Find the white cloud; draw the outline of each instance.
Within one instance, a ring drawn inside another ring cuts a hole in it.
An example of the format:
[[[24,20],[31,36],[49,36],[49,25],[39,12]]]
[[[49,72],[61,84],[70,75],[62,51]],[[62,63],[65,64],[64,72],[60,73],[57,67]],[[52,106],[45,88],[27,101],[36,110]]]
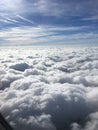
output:
[[[0,33],[0,38],[1,38],[5,41],[1,44],[6,45],[24,45],[28,44],[26,45],[39,44],[64,44],[73,43],[75,44],[80,43],[84,43],[86,41],[88,43],[96,43],[98,39],[98,34],[96,33],[82,33],[84,32],[78,33],[79,32],[65,35],[61,33],[63,32],[63,31],[67,33],[71,31],[73,31],[73,32],[78,30],[81,31],[85,28],[88,28],[83,26],[81,27],[55,27],[49,26],[51,27],[47,26],[46,27],[44,26],[39,26],[37,27],[15,27],[8,29],[2,30]],[[14,22],[12,21],[6,21],[9,22]],[[29,22],[31,21],[26,20]]]
[[[13,0],[15,1],[11,0],[2,0],[4,1],[0,1],[0,8],[1,16],[3,16],[3,14],[11,14],[12,15],[16,13],[17,12],[18,14],[21,10],[19,9],[22,9],[22,0]]]
[[[34,22],[30,20],[19,15],[15,15],[22,20],[32,24],[34,25]]]
[[[0,50],[0,106],[0,110],[15,130],[19,129],[24,130],[53,130],[68,129],[72,128],[72,130],[97,130],[98,120],[98,89],[98,79],[97,77],[98,73],[98,69],[97,65],[98,61],[98,48],[79,48],[51,47],[1,47]],[[90,63],[91,68],[84,65]]]

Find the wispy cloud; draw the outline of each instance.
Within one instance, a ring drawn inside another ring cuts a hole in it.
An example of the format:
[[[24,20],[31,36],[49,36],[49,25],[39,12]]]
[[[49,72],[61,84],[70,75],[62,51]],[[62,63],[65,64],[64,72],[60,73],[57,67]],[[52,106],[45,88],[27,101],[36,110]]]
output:
[[[86,0],[78,1],[69,0],[71,1],[61,0],[60,1],[56,0],[13,0],[2,0],[4,1],[0,1],[0,28],[2,28],[2,30],[0,33],[1,40],[2,39],[7,42],[12,44],[12,42],[17,43],[22,43],[27,42],[26,44],[30,43],[30,44],[42,42],[50,43],[49,42],[53,43],[58,42],[58,43],[63,42],[63,43],[72,42],[73,39],[75,44],[76,40],[78,42],[84,41],[84,39],[89,41],[91,42],[89,39],[95,40],[97,43],[97,23],[95,24],[93,23],[94,29],[90,29],[92,28],[92,23],[88,21],[94,21],[98,20],[97,14],[98,12],[98,2],[97,0],[91,1],[93,0],[85,1]]]
[[[18,24],[20,23],[18,20],[11,18],[7,16],[2,16],[4,17],[0,17],[0,21],[5,23]]]
[[[69,30],[67,26],[67,29],[62,27],[57,28],[55,27],[56,28],[50,27],[51,28],[47,27],[41,26],[38,27],[16,27],[16,28],[14,27],[9,30],[8,28],[8,30],[4,30],[1,32],[0,33],[0,38],[4,39],[6,42],[3,43],[6,44],[4,43],[8,44],[7,43],[11,45],[27,45],[40,44],[38,43],[43,44],[49,44],[49,43],[53,44],[70,43],[74,43],[74,44],[78,43],[82,43],[86,41],[87,42],[97,42],[98,40],[98,34],[96,33],[90,32],[88,33],[80,32],[81,31],[75,33],[74,32],[72,33],[72,31],[70,30],[76,29],[77,31],[77,28],[79,29],[79,27],[78,27],[69,27]],[[62,33],[60,32],[65,30],[66,34]],[[71,33],[72,34],[68,33],[67,35],[67,32],[70,32],[71,32]],[[81,27],[80,27],[80,30],[83,28]]]
[[[4,13],[8,13],[6,14],[10,13],[11,14],[12,13],[19,12],[22,6],[22,2],[23,4],[22,0],[13,0],[15,1],[11,0],[2,0],[4,1],[0,1],[0,12]]]
[[[46,29],[50,31],[75,31],[82,30],[90,27],[88,26],[62,26],[64,27],[60,26],[61,27],[53,26],[49,27],[51,26],[45,26]]]
[[[22,20],[32,24],[34,25],[34,22],[22,16],[18,15],[15,16]]]
[[[81,19],[87,21],[91,21],[98,20],[98,15],[94,15],[92,16]]]
[[[32,14],[32,16],[36,14],[37,16],[37,14],[47,16],[57,16],[61,17],[72,16],[79,16],[83,15],[96,14],[97,16],[98,10],[98,4],[97,0],[91,1],[93,0],[89,0],[88,2],[83,0],[78,2],[76,1],[74,1],[70,0],[70,2],[68,1],[60,0],[62,1],[54,0],[55,1],[51,0],[39,0],[35,1],[35,0],[30,1],[24,0],[2,0],[4,1],[0,1],[0,12],[8,14],[22,14],[18,16],[23,17],[24,14],[25,16],[29,14]]]
[[[27,8],[28,8],[27,13],[29,10],[29,13],[37,13],[47,16],[57,16],[55,17],[60,16],[58,17],[67,16],[80,16],[93,14],[97,14],[98,10],[98,4],[97,0],[91,1],[93,0],[89,0],[88,2],[83,0],[81,1],[79,0],[79,3],[78,1],[74,1],[72,0],[68,1],[60,0],[61,1],[56,0],[52,1],[54,0],[39,0],[35,2],[34,0],[34,5],[32,1],[30,5],[30,2],[28,1],[27,3],[29,3],[29,4],[27,4]]]

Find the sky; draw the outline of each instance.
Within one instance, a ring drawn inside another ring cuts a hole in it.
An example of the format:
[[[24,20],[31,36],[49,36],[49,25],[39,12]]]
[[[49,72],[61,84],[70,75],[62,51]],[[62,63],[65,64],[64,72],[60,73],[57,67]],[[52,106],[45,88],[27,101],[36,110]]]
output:
[[[58,45],[81,44],[88,44],[92,45],[98,43],[98,0],[2,0],[4,1],[0,1],[0,45],[52,45]]]

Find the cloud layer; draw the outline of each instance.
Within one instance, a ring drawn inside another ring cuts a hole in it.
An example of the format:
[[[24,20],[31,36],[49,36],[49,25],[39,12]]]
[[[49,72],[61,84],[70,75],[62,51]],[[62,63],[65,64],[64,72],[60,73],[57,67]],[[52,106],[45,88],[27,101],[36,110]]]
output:
[[[75,48],[49,47],[20,47],[22,48],[16,47],[2,47],[0,50],[0,106],[0,110],[15,130],[21,129],[22,130],[65,130],[97,130],[98,122],[98,48]]]

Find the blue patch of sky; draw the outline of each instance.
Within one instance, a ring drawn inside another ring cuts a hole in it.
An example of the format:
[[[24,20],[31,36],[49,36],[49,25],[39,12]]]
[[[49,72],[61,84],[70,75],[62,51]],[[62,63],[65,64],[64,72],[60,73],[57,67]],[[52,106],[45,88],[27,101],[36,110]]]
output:
[[[27,28],[28,30],[31,26],[32,28],[32,33],[33,31],[33,27],[36,28],[40,28],[40,29],[42,32],[41,27],[43,27],[46,32],[52,32],[51,34],[45,35],[44,34],[40,36],[36,34],[36,37],[45,37],[45,41],[46,39],[46,37],[59,36],[71,36],[74,34],[80,35],[84,34],[89,35],[89,33],[92,33],[92,37],[90,37],[86,38],[85,41],[81,41],[82,37],[80,37],[80,43],[86,41],[92,38],[92,43],[93,41],[97,43],[98,41],[97,34],[98,36],[98,15],[97,17],[98,11],[98,0],[74,0],[50,0],[37,0],[39,1],[33,0],[21,0],[17,0],[14,4],[13,0],[5,0],[5,3],[0,2],[1,3],[0,8],[1,6],[0,15],[1,13],[0,20],[0,27],[1,33],[5,30],[9,28],[11,30],[12,30],[17,27],[21,30],[24,29],[24,31],[26,31],[25,27],[29,27]],[[0,39],[0,43],[6,40],[6,36],[1,36]],[[17,1],[19,2],[20,2],[19,8],[18,8]],[[11,7],[10,7],[6,4],[11,4]],[[68,27],[70,28],[68,29],[62,29]],[[96,35],[94,39],[93,36],[95,35]],[[60,29],[55,29],[59,27]],[[73,29],[69,29],[72,27],[73,27]],[[55,28],[53,31],[52,28]],[[54,42],[57,42],[55,39]],[[49,42],[47,39],[47,43]],[[77,41],[73,41],[73,43],[75,42]],[[10,44],[10,42],[7,43]],[[79,29],[76,28],[78,27]],[[48,29],[50,28],[51,30]],[[18,32],[13,32],[16,33]],[[33,33],[32,36],[33,38]],[[78,40],[79,42],[79,37]]]

